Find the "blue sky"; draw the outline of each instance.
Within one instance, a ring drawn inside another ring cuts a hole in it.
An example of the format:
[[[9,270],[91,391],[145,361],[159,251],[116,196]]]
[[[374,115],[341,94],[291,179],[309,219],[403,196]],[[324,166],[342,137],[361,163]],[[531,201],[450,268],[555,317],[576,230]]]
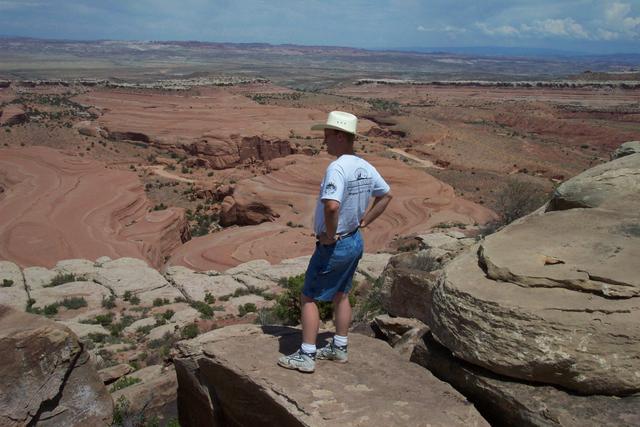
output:
[[[175,1],[163,0],[0,0],[0,34],[6,36],[22,36],[65,39],[162,40],[192,40],[226,42],[262,42],[275,44],[288,43],[312,45],[333,45],[372,48],[489,46],[531,47],[602,53],[625,52],[640,53],[640,0],[422,0],[186,0]]]

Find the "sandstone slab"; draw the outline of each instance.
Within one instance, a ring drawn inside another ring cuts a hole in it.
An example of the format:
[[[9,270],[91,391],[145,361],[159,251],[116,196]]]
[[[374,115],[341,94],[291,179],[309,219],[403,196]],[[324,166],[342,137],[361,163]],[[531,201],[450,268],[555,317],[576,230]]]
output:
[[[417,345],[411,357],[412,361],[428,369],[439,378],[453,386],[477,406],[484,417],[494,425],[533,427],[577,427],[601,425],[632,427],[640,424],[640,395],[631,396],[622,398],[610,396],[579,396],[554,387],[523,382],[497,375],[453,357],[449,351],[427,334]]]
[[[636,260],[640,259],[640,228],[637,217],[629,217],[598,209],[574,209],[567,211],[548,212],[543,215],[531,215],[523,221],[509,225],[499,233],[488,236],[480,245],[479,260],[485,266],[488,278],[505,281],[528,287],[559,287],[616,298],[640,296],[640,272]]]
[[[640,298],[612,299],[593,293],[582,292],[562,287],[547,288],[527,287],[508,282],[493,280],[479,267],[477,253],[468,252],[455,259],[445,267],[444,273],[433,292],[429,325],[434,336],[457,357],[496,373],[525,380],[558,385],[583,394],[628,394],[640,391],[640,321]]]
[[[467,401],[448,385],[439,381],[419,366],[406,362],[384,342],[355,334],[350,337],[350,364],[319,363],[315,373],[307,376],[278,367],[275,362],[280,355],[294,350],[299,345],[300,331],[289,328],[263,328],[253,325],[239,325],[219,329],[178,344],[180,356],[175,360],[179,386],[178,392],[180,420],[182,425],[205,425],[298,426],[363,426],[368,425],[405,426],[410,425],[419,426],[488,425],[485,421]],[[212,399],[198,382],[211,390],[216,396]],[[245,351],[248,348],[260,348],[260,352]]]
[[[8,261],[0,261],[0,304],[7,305],[21,311],[25,309],[29,296],[25,287],[25,282],[22,273],[17,265]]]
[[[38,425],[55,426],[59,425],[78,426],[92,425],[105,427],[111,423],[112,409],[112,400],[97,373],[93,364],[73,333],[63,326],[44,318],[13,310],[6,306],[0,306],[0,356],[3,362],[0,366],[0,374],[3,379],[0,383],[0,424],[4,426]]]
[[[640,199],[638,195],[640,191],[640,153],[625,156],[589,169],[563,183],[555,190],[550,204],[551,210],[561,210],[579,207],[590,208],[598,207],[604,209],[634,214],[640,212]]]
[[[622,144],[612,153],[611,158],[612,160],[629,155],[633,154],[640,153],[640,141],[629,141]]]
[[[192,300],[197,301],[203,301],[207,293],[217,298],[223,296],[232,294],[238,289],[243,289],[246,287],[229,275],[209,274],[196,272],[181,266],[168,267],[165,274],[170,281],[179,289]]]

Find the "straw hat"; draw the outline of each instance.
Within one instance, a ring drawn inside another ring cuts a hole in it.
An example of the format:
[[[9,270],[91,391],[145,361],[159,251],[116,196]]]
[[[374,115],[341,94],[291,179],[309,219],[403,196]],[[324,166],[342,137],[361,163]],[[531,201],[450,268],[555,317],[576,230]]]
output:
[[[326,123],[313,125],[310,130],[318,130],[331,129],[341,131],[355,135],[359,135],[356,132],[358,118],[354,115],[346,112],[338,111],[333,111],[329,113]]]

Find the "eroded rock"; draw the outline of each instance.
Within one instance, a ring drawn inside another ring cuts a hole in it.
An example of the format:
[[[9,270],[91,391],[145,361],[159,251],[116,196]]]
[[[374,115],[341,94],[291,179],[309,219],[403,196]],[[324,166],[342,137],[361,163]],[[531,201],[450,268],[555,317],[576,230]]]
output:
[[[300,374],[279,367],[274,363],[280,355],[294,350],[299,345],[300,331],[288,328],[263,328],[253,325],[239,325],[219,329],[200,336],[193,340],[179,343],[179,357],[175,360],[179,383],[178,402],[181,424],[218,425],[245,425],[260,426],[283,425],[345,426],[368,425],[402,426],[411,425],[487,425],[473,407],[448,385],[439,381],[419,366],[406,362],[384,342],[355,334],[350,337],[350,363],[346,365],[319,362],[315,373],[304,377],[303,382]],[[248,348],[260,348],[260,352],[245,351]],[[212,400],[205,387],[216,395]]]
[[[4,426],[34,425],[59,426],[84,426],[88,425],[105,426],[111,424],[112,408],[112,400],[97,373],[93,364],[73,333],[63,326],[38,316],[16,311],[6,306],[0,306],[0,356],[3,362],[0,366],[0,374],[2,378],[0,385],[0,423]]]

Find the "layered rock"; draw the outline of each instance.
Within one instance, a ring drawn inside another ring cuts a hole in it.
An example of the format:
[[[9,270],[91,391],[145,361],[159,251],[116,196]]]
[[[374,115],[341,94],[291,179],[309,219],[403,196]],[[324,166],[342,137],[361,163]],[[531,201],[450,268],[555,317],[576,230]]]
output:
[[[640,154],[626,156],[587,171],[562,185],[545,213],[541,210],[517,221],[481,242],[477,248],[460,256],[447,265],[433,292],[429,321],[434,337],[457,357],[501,375],[531,381],[561,386],[581,394],[604,394],[625,395],[640,392],[640,330],[636,327],[640,322],[639,270],[636,263],[640,256],[640,240],[638,198],[640,191]],[[568,209],[573,206],[588,207]]]
[[[8,185],[0,202],[0,257],[23,266],[39,266],[52,267],[59,259],[82,258],[95,259],[105,254],[112,257],[129,256],[146,259],[156,267],[160,267],[171,250],[188,237],[185,233],[187,226],[183,209],[177,208],[150,212],[151,205],[136,173],[106,169],[103,163],[83,158],[66,155],[59,151],[44,147],[26,147],[19,149],[5,149],[0,159],[0,168]]]
[[[178,406],[181,425],[248,425],[257,426],[288,425],[292,426],[367,425],[403,426],[410,425],[486,425],[485,421],[467,401],[448,385],[437,380],[425,370],[405,361],[383,342],[355,334],[350,339],[350,358],[353,362],[347,366],[328,362],[319,362],[315,373],[301,381],[301,375],[276,366],[275,362],[280,355],[294,350],[299,345],[300,331],[287,328],[262,328],[252,325],[239,325],[213,331],[178,345],[179,355],[175,360],[179,386]],[[246,351],[247,348],[260,348],[259,352]]]
[[[640,396],[636,395],[622,398],[610,396],[579,396],[554,387],[518,381],[508,377],[498,375],[456,358],[444,347],[437,343],[430,334],[426,334],[416,347],[411,357],[412,361],[428,369],[440,379],[449,383],[476,405],[484,417],[494,425],[531,427],[536,426],[555,427],[559,426],[572,427],[580,427],[588,425],[610,425],[630,427],[640,424]]]
[[[220,214],[220,224],[224,226],[237,225],[257,225],[264,222],[272,221],[279,216],[268,206],[260,202],[232,196],[226,196],[222,202]]]
[[[0,366],[0,373],[3,379],[0,385],[0,424],[4,426],[36,425],[49,426],[84,426],[89,425],[106,426],[111,424],[113,404],[110,396],[99,377],[93,364],[73,333],[64,327],[41,317],[15,311],[6,306],[0,306],[0,352],[3,362]]]

